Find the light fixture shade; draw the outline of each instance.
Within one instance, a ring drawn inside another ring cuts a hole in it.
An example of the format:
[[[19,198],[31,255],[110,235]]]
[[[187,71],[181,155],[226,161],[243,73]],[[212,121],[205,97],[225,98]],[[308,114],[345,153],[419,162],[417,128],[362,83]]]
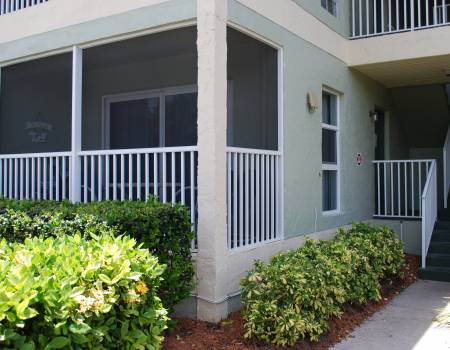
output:
[[[313,113],[317,111],[319,107],[318,104],[318,100],[316,96],[313,92],[308,92],[307,97],[307,101],[308,109],[310,113]]]

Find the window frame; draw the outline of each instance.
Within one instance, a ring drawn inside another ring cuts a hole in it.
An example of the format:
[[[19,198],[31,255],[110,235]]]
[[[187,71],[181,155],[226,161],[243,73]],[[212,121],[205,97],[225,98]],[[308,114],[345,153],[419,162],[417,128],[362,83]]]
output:
[[[336,109],[336,125],[328,124],[323,122],[323,115],[321,115],[322,120],[321,125],[321,137],[324,129],[334,131],[336,134],[336,164],[328,163],[324,162],[322,157],[321,164],[321,176],[322,182],[321,186],[322,192],[322,215],[335,215],[341,213],[341,190],[340,175],[341,171],[340,164],[341,163],[340,158],[341,158],[340,153],[341,144],[340,137],[340,102],[341,94],[336,91],[329,88],[324,87],[322,88],[321,103],[321,111],[323,111],[323,95],[326,94],[335,97],[336,101],[335,107]],[[332,171],[336,172],[336,208],[329,210],[324,210],[323,193],[323,185],[324,171]],[[321,147],[321,156],[323,151],[323,140],[322,138]]]
[[[178,86],[141,91],[137,91],[103,96],[102,129],[102,145],[103,149],[108,150],[110,149],[110,141],[111,137],[110,132],[110,107],[112,103],[131,101],[149,98],[160,98],[159,123],[159,147],[165,147],[166,118],[165,111],[165,97],[170,96],[191,93],[198,93],[198,89],[197,85],[185,85],[183,86]]]

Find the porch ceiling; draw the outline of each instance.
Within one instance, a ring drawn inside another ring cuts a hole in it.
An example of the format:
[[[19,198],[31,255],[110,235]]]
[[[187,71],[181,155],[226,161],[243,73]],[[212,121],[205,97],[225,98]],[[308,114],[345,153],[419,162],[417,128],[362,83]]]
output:
[[[352,68],[359,71],[389,88],[407,86],[435,84],[450,83],[450,70],[450,55],[437,56],[422,58],[393,61],[354,66]]]

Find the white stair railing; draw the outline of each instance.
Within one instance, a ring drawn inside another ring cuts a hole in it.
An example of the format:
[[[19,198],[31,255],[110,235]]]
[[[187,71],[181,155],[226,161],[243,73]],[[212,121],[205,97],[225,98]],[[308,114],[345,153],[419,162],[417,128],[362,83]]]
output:
[[[445,143],[443,149],[443,173],[444,171],[443,178],[444,185],[443,189],[444,207],[445,208],[449,207],[448,206],[448,197],[450,190],[450,127],[449,127],[445,141]]]
[[[352,0],[352,29],[351,38],[360,38],[386,34],[417,30],[450,24],[450,0],[429,0],[425,1],[421,0]]]
[[[387,160],[383,161],[374,161],[375,169],[375,217],[388,218],[401,218],[420,219],[422,216],[422,203],[421,198],[431,167],[433,160]]]
[[[0,15],[3,15],[14,12],[33,6],[47,2],[48,0],[0,0]]]
[[[426,266],[426,258],[428,251],[431,239],[437,218],[438,213],[437,206],[437,176],[436,161],[433,161],[430,169],[422,196],[422,206],[423,210],[422,221],[422,267],[425,268]]]
[[[282,225],[282,191],[281,187],[282,161],[282,152],[274,151],[227,147],[227,177],[228,245],[230,250],[239,250],[252,248],[259,245],[281,239]]]

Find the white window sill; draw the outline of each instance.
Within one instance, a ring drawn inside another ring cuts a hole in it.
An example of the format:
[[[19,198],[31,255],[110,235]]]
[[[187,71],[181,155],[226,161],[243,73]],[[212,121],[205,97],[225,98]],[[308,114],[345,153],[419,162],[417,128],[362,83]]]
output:
[[[322,215],[327,217],[332,216],[338,216],[343,215],[343,212],[340,210],[333,210],[329,211],[324,211],[323,210]]]

